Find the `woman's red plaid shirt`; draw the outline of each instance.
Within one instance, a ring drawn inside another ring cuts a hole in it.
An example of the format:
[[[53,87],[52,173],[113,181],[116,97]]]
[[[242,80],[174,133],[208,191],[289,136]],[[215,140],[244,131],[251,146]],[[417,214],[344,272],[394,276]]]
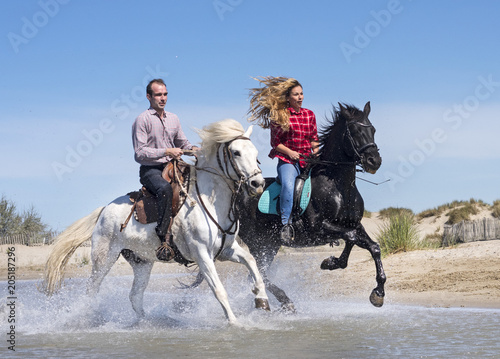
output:
[[[294,161],[284,154],[277,151],[276,147],[281,144],[294,151],[298,152],[306,157],[310,155],[312,152],[311,142],[319,142],[316,120],[314,113],[310,110],[302,108],[298,114],[293,108],[289,108],[290,114],[290,123],[289,130],[286,132],[282,130],[280,126],[271,125],[271,145],[272,149],[269,154],[269,157],[274,158],[276,157],[288,163],[294,163]],[[300,159],[300,166],[305,168],[306,162]]]

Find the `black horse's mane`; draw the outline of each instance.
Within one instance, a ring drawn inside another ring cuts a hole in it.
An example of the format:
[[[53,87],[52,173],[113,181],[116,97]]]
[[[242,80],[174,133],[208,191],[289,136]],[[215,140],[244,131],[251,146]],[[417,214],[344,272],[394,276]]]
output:
[[[361,111],[356,107],[352,105],[343,103],[341,105],[339,102],[339,107],[332,106],[331,118],[327,118],[327,123],[322,126],[319,131],[319,143],[320,151],[323,149],[331,134],[342,124],[356,117]],[[345,113],[340,110],[340,105],[344,107]],[[346,112],[350,116],[344,116]]]

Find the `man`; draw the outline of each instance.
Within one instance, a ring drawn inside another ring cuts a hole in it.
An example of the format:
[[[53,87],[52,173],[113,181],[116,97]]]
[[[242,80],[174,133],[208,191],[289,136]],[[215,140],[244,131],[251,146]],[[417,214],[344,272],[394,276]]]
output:
[[[147,85],[146,96],[150,103],[150,108],[139,115],[134,122],[132,129],[132,138],[136,161],[140,164],[140,181],[146,188],[150,192],[157,197],[158,205],[158,220],[156,228],[156,232],[160,240],[161,244],[156,253],[158,259],[164,261],[172,259],[174,255],[171,234],[167,233],[171,219],[172,201],[173,192],[170,184],[162,178],[162,172],[166,164],[172,159],[179,159],[183,153],[183,149],[194,149],[186,137],[181,127],[179,119],[175,114],[165,111],[168,93],[163,79],[154,79]]]

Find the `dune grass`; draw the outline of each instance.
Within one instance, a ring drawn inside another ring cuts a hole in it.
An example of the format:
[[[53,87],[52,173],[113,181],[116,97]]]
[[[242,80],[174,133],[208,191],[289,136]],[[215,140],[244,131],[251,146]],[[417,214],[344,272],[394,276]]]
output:
[[[460,207],[452,209],[452,210],[448,212],[449,220],[445,223],[450,225],[469,220],[471,216],[476,214],[479,213],[478,209],[476,205],[472,203],[466,203],[466,204]]]
[[[419,244],[419,248],[433,249],[437,249],[442,247],[443,237],[443,235],[437,231],[436,232],[431,234],[427,234],[421,241]]]
[[[470,220],[473,215],[477,214],[483,209],[490,209],[493,217],[500,218],[500,200],[495,200],[491,206],[483,201],[472,198],[468,201],[455,201],[430,209],[421,212],[415,215],[411,209],[404,208],[390,207],[383,209],[379,211],[379,217],[385,220],[383,225],[379,227],[379,232],[376,236],[382,252],[382,257],[395,253],[428,248],[438,248],[442,246],[442,235],[439,229],[434,233],[421,238],[417,228],[417,221],[430,217],[439,217],[443,215],[449,216],[446,224],[453,224],[465,221]]]
[[[402,213],[406,213],[411,216],[415,216],[412,210],[407,208],[393,207],[389,207],[379,211],[379,217],[385,219],[389,219],[394,216]]]
[[[441,205],[437,207],[425,210],[417,214],[416,217],[418,221],[422,220],[422,219],[435,216],[435,217],[439,217],[442,215],[446,215],[450,217],[447,224],[454,224],[459,222],[463,220],[469,220],[472,215],[479,213],[480,207],[487,208],[488,206],[484,201],[472,198],[468,201],[460,201],[456,200],[452,202]]]
[[[495,218],[500,218],[500,200],[495,200],[491,208],[492,212],[492,216]]]
[[[404,209],[398,211],[394,209],[381,227],[377,237],[381,250],[382,256],[384,257],[390,254],[409,251],[417,249],[421,247],[418,230],[416,226],[415,217],[412,212]]]

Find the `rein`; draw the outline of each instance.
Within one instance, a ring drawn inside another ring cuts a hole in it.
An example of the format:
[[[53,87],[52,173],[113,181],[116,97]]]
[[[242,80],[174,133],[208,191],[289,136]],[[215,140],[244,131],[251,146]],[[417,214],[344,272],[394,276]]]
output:
[[[322,160],[315,158],[307,157],[301,154],[300,156],[303,157],[302,161],[313,164],[313,165],[317,164],[330,165],[340,165],[338,166],[345,165],[358,165],[362,162],[358,161],[344,162],[338,162],[332,161]]]
[[[347,135],[347,139],[348,139],[355,156],[358,158],[354,161],[341,162],[322,160],[316,157],[301,155],[303,161],[312,165],[312,167],[316,165],[344,166],[360,166],[362,169],[356,169],[356,172],[365,172],[362,163],[363,153],[368,149],[372,147],[379,148],[375,143],[371,142],[364,145],[357,149],[350,131],[349,124],[346,124],[346,130],[343,135],[344,139]],[[389,180],[377,183],[358,177],[357,178],[361,180],[375,185],[379,185],[388,182]],[[370,124],[356,123],[358,125],[364,127],[374,127]]]
[[[223,228],[212,215],[206,206],[202,199],[197,180],[195,184],[196,192],[203,209],[222,234],[222,241],[221,246],[214,257],[214,262],[222,251],[225,245],[226,235],[232,235],[236,233],[239,227],[239,223],[237,211],[235,206],[237,197],[240,192],[243,183],[258,175],[263,171],[259,170],[248,176],[245,176],[235,163],[234,156],[229,149],[229,145],[236,140],[251,140],[247,137],[241,135],[225,143],[222,149],[224,161],[222,163],[220,156],[220,149],[223,144],[219,144],[217,151],[217,161],[222,174],[217,170],[215,169],[216,173],[202,168],[194,167],[198,170],[202,170],[221,177],[225,180],[230,179],[233,183],[233,189],[228,183],[228,185],[232,192],[229,212],[228,213],[228,218],[231,222],[231,225],[226,229]],[[229,164],[239,178],[238,179],[234,179],[229,172]]]
[[[217,227],[222,234],[222,241],[221,246],[214,257],[214,262],[222,251],[225,245],[226,235],[232,235],[236,233],[239,224],[237,218],[231,219],[229,214],[234,211],[235,200],[235,196],[233,195],[231,200],[232,204],[231,203],[231,208],[228,214],[228,218],[232,221],[231,225],[226,229],[223,229],[217,221],[212,215],[204,203],[201,196],[199,189],[198,182],[196,182],[195,186],[198,197],[202,206],[204,210],[212,221]],[[235,225],[236,223],[236,227],[232,232],[231,230]]]

